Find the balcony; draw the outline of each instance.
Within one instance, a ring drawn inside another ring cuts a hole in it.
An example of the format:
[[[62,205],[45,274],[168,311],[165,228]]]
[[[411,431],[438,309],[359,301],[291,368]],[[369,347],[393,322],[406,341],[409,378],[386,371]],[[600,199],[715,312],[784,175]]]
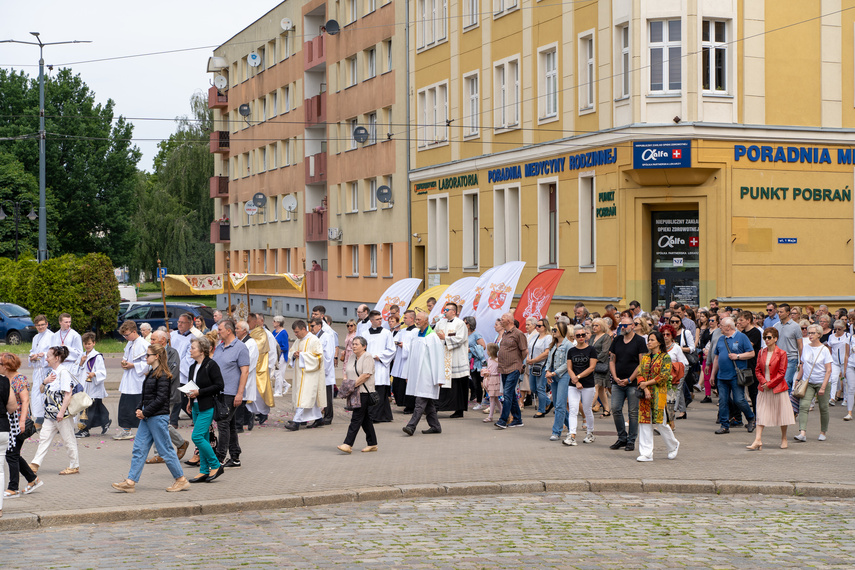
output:
[[[305,100],[305,122],[306,126],[326,123],[326,92],[319,93],[320,94]]]
[[[210,153],[220,153],[227,154],[229,151],[229,131],[214,131],[210,133]]]
[[[325,35],[321,34],[313,39],[305,42],[303,50],[304,54],[304,69],[309,70],[318,65],[325,63]]]
[[[208,105],[209,109],[225,109],[228,105],[228,96],[224,93],[220,93],[218,89],[214,86],[211,86],[208,91]]]
[[[315,298],[326,299],[328,294],[327,281],[327,271],[315,270],[311,270],[306,273],[306,285],[308,288],[308,297]]]
[[[228,199],[229,195],[229,178],[226,176],[214,176],[209,179],[210,191],[210,198],[224,198]]]
[[[323,183],[326,182],[327,176],[327,155],[324,151],[305,158],[304,162],[305,166],[305,184]]]
[[[307,213],[305,216],[305,229],[306,241],[327,241],[328,217],[328,211],[324,211],[319,213]]]
[[[219,243],[230,243],[230,222],[221,222],[216,220],[211,223],[210,243],[214,244]]]

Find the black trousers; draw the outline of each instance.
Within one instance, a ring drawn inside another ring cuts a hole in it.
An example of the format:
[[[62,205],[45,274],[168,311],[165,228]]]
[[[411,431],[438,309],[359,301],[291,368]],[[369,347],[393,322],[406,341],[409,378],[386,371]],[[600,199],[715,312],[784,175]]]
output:
[[[187,406],[189,402],[187,395],[182,392],[180,394],[181,400],[179,403],[173,404],[171,410],[169,423],[175,427],[179,426],[178,425],[179,417],[182,410],[186,413]],[[192,420],[192,416],[188,415]]]
[[[93,398],[93,404],[86,410],[87,418],[84,423],[86,431],[88,431],[93,427],[102,427],[106,425],[109,420],[109,413],[101,398]]]
[[[472,370],[470,373],[470,393],[472,397],[476,402],[476,403],[480,404],[483,398],[482,378],[480,371]]]
[[[9,480],[7,488],[15,491],[19,489],[19,483],[20,479],[19,474],[23,474],[28,483],[32,482],[36,479],[36,475],[30,468],[28,463],[20,457],[20,452],[25,439],[19,435],[16,439],[16,443],[13,449],[7,449],[6,454],[6,460],[9,470]]]
[[[141,402],[142,394],[120,394],[118,410],[118,423],[120,428],[127,429],[138,428],[140,420],[136,416],[136,412]]]
[[[326,385],[326,391],[327,405],[323,411],[323,419],[325,424],[331,424],[334,417],[333,394],[334,385]]]
[[[440,390],[440,396],[436,403],[439,411],[465,412],[468,408],[468,396],[470,375],[458,378],[451,378],[451,387],[442,387]]]
[[[234,395],[225,395],[224,398],[229,411],[229,415],[225,420],[217,421],[218,438],[216,454],[220,462],[223,463],[227,453],[234,460],[239,460],[241,450],[236,429],[236,413],[237,409],[234,405]]]
[[[375,389],[379,397],[379,401],[377,405],[369,408],[369,416],[374,423],[393,422],[393,418],[390,401],[391,386],[375,386]]]
[[[430,428],[441,431],[441,425],[438,418],[437,412],[436,401],[433,399],[419,397],[415,397],[415,406],[413,414],[407,425],[415,430],[423,414]]]
[[[406,379],[397,377],[392,377],[392,391],[396,406],[400,407],[405,406],[406,394],[406,386],[407,382]]]
[[[375,430],[369,412],[369,395],[364,392],[360,395],[361,402],[361,406],[353,410],[350,422],[344,442],[347,445],[352,447],[355,441],[360,428],[365,432],[367,443],[370,446],[377,445],[377,440]]]

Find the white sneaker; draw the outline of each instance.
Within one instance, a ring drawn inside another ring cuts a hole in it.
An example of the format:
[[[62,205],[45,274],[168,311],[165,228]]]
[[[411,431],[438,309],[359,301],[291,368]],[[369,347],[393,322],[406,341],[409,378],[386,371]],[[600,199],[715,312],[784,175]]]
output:
[[[846,421],[851,421],[853,418],[851,412],[842,418]]]
[[[828,405],[831,406],[836,406],[834,399],[829,399]]]
[[[653,460],[653,458],[652,457],[644,456],[638,456],[637,459],[638,462],[652,462]]]
[[[560,436],[558,435],[552,434],[549,439],[551,441],[556,441],[560,440]]]
[[[588,444],[592,443],[595,441],[595,437],[593,433],[587,433],[586,437],[583,439],[583,443]]]
[[[826,441],[826,436],[824,434],[820,434],[818,437],[818,441]]]
[[[669,460],[672,460],[676,458],[678,454],[679,446],[680,448],[680,443],[678,442],[676,447],[671,451],[669,452],[667,456]]]
[[[275,392],[274,395],[274,397],[280,397],[284,395],[280,392]]]
[[[282,392],[282,396],[288,395],[287,394],[288,392],[291,387],[291,384],[287,383],[285,385],[284,391]]]
[[[482,405],[480,404],[475,404],[472,408],[472,410],[480,410],[482,409]]]
[[[133,434],[131,433],[131,429],[124,429],[113,437],[114,440],[129,440],[134,438]]]
[[[563,442],[564,445],[573,446],[577,446],[577,441],[576,443],[575,435],[568,435],[568,436]]]

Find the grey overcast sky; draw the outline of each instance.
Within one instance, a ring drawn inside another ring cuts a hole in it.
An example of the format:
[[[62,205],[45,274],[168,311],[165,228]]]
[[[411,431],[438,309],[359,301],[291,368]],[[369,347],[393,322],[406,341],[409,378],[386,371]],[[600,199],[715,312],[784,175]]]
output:
[[[149,0],[142,2],[120,2],[104,0],[36,0],[17,2],[2,0],[0,11],[0,40],[35,41],[29,32],[39,31],[43,42],[90,40],[92,44],[74,44],[49,46],[44,49],[46,66],[65,64],[78,74],[95,94],[96,102],[104,103],[110,97],[116,102],[115,113],[129,118],[172,119],[189,113],[189,99],[196,90],[207,91],[212,75],[206,72],[206,64],[215,46],[220,45],[282,2],[275,0]],[[174,121],[133,119],[135,143],[143,153],[139,168],[151,171],[159,140],[167,138],[175,129]],[[34,78],[38,77],[38,46],[2,43],[0,47],[0,67],[22,70]],[[86,63],[77,62],[190,48],[204,48],[174,53]]]

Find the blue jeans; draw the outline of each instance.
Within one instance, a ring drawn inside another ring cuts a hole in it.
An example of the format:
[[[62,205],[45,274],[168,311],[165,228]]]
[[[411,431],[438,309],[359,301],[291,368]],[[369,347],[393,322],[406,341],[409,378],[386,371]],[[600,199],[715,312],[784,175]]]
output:
[[[139,479],[152,444],[154,444],[160,457],[163,458],[174,479],[182,477],[184,473],[171,442],[168,430],[169,415],[157,415],[140,421],[134,441],[131,465],[128,478],[136,483]]]
[[[529,377],[530,389],[532,394],[536,394],[537,400],[537,407],[538,413],[544,413],[549,402],[549,399],[547,395],[547,380],[545,376],[546,370],[545,365],[540,376],[536,376],[530,373]]]
[[[612,381],[611,404],[611,411],[617,432],[618,440],[630,444],[634,445],[636,441],[638,433],[638,412],[639,406],[637,394],[637,386],[630,383],[623,387]],[[627,433],[625,420],[623,414],[623,407],[625,402],[627,403],[629,419],[629,432]]]
[[[513,422],[522,422],[521,412],[516,394],[516,390],[518,385],[520,374],[519,370],[508,374],[501,374],[503,385],[503,393],[504,399],[501,416],[499,422],[507,424],[509,416],[513,416]]]
[[[754,421],[755,417],[745,397],[745,391],[744,387],[739,386],[736,378],[730,379],[724,379],[717,377],[716,382],[719,394],[719,419],[721,428],[729,429],[730,407],[729,403],[731,394],[733,398],[733,402],[744,415],[749,422]]]
[[[552,383],[552,394],[555,416],[552,431],[554,435],[560,436],[564,426],[567,426],[569,431],[569,424],[567,414],[568,391],[570,378],[568,372],[554,379]]]
[[[200,411],[197,401],[195,399],[192,406],[192,416],[194,424],[192,435],[192,440],[198,450],[200,461],[200,474],[206,474],[218,470],[221,465],[210,443],[210,436],[209,434],[214,415],[214,407],[204,411]]]
[[[794,382],[794,378],[797,372],[799,361],[799,357],[787,357],[787,368],[785,374],[785,379],[787,383],[788,387],[788,393],[792,392]]]

